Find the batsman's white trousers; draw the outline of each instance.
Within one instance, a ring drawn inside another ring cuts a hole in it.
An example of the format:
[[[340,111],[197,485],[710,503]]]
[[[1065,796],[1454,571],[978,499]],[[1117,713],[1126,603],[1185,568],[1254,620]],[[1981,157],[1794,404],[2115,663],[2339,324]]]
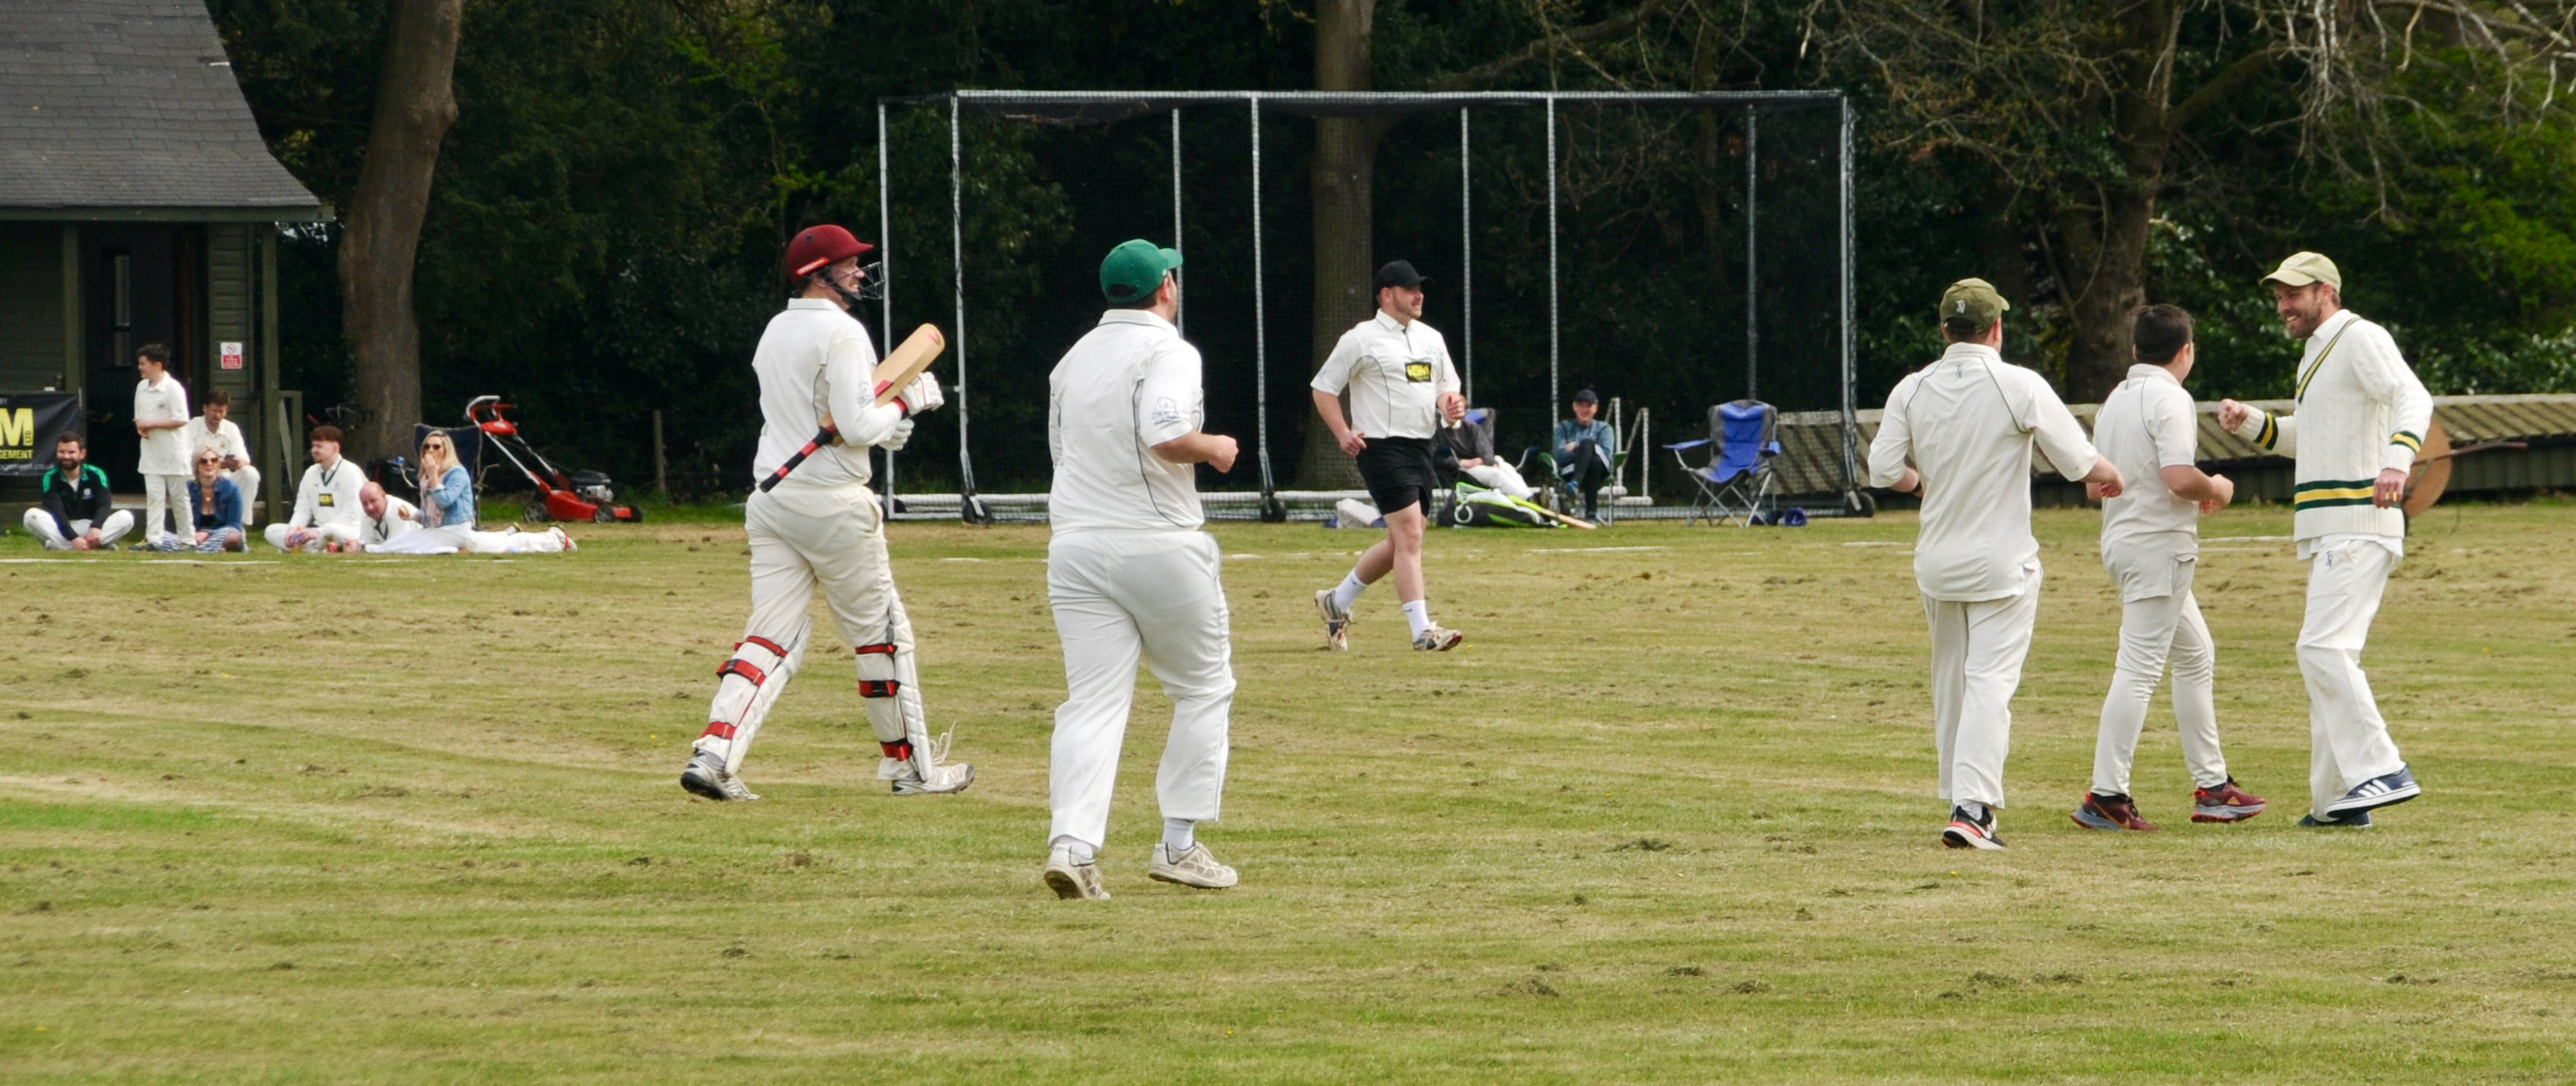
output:
[[[59,548],[68,547],[71,542],[60,533],[52,516],[40,506],[28,509],[21,520],[26,530],[50,547]],[[121,510],[114,510],[98,524],[102,543],[113,544],[131,530],[133,523],[132,513]],[[69,521],[75,536],[84,535],[91,529],[91,522],[85,519],[75,519]]]
[[[2092,790],[2101,795],[2128,795],[2135,750],[2155,691],[2169,663],[2173,677],[2173,705],[2188,769],[2196,787],[2216,787],[2229,779],[2220,747],[2214,704],[2215,645],[2191,590],[2196,560],[2168,549],[2147,549],[2145,553],[2106,553],[2106,566],[2125,591],[2114,678],[2104,703],[2099,724]],[[2162,594],[2126,600],[2128,585],[2154,581]],[[2132,568],[2151,564],[2162,567],[2151,570]]]
[[[353,522],[341,521],[323,525],[316,529],[318,536],[303,543],[298,549],[308,553],[320,553],[326,541],[354,545],[362,538],[361,526]],[[293,530],[286,523],[272,523],[263,529],[263,536],[269,544],[282,551],[290,549],[285,542]]]
[[[1941,797],[1954,803],[1975,802],[1998,808],[2005,806],[2003,778],[2010,740],[2010,705],[2032,637],[2042,582],[2041,568],[2035,563],[2026,567],[2023,591],[2002,599],[1967,602],[1924,599],[1933,648],[1932,687]]]
[[[145,543],[158,544],[164,536],[176,532],[194,534],[188,505],[187,485],[191,476],[184,474],[145,474],[146,510],[143,522]]]
[[[1236,686],[1230,667],[1230,616],[1220,577],[1221,553],[1215,538],[1201,531],[1094,531],[1057,534],[1049,546],[1048,591],[1065,657],[1068,697],[1057,710],[1051,749],[1051,839],[1068,836],[1099,848],[1104,842],[1118,763],[1132,704],[1140,655],[1174,703],[1174,716],[1155,785],[1164,818],[1218,819],[1229,749],[1230,706]]]
[[[2312,555],[2304,624],[2295,645],[2310,704],[2312,752],[2311,785],[2315,813],[2322,819],[2326,805],[2363,781],[2397,771],[2404,764],[2358,662],[2397,556],[2382,544],[2359,538],[2322,547]]]
[[[803,485],[791,478],[770,491],[755,491],[746,504],[746,527],[749,537],[752,610],[741,641],[721,670],[707,730],[693,746],[725,757],[729,772],[738,772],[766,716],[801,662],[811,631],[811,603],[819,587],[840,634],[855,649],[860,690],[871,724],[888,759],[911,756],[906,745],[928,747],[927,723],[916,681],[913,632],[894,585],[877,498],[864,484],[830,487]],[[892,765],[880,764],[881,778],[892,773]]]

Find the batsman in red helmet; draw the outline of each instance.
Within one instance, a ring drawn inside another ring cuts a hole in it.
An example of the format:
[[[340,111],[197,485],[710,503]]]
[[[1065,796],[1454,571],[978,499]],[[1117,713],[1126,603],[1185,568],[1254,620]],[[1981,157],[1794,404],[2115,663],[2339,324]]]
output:
[[[874,407],[877,352],[851,310],[874,290],[862,261],[873,248],[837,225],[818,225],[801,231],[787,249],[786,268],[795,293],[767,327],[753,357],[764,421],[752,478],[767,478],[829,420],[840,440],[816,451],[773,489],[753,490],[746,505],[753,610],[741,640],[721,669],[708,723],[680,780],[687,791],[720,802],[758,799],[739,778],[746,753],[808,647],[812,597],[819,586],[843,638],[855,648],[859,692],[883,752],[878,774],[897,795],[962,792],[974,778],[973,766],[945,762],[946,737],[932,741],[917,686],[913,632],[892,578],[879,501],[870,488],[870,447],[901,448],[913,430],[912,416],[944,403],[937,380],[926,371],[888,405]]]

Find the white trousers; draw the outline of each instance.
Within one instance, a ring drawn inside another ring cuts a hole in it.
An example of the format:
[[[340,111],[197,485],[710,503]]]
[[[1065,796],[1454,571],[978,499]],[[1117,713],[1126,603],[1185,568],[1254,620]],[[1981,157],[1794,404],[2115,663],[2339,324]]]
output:
[[[262,479],[261,473],[253,466],[246,464],[240,468],[221,473],[221,477],[229,479],[235,483],[242,502],[243,523],[246,528],[256,523],[255,505],[261,498],[259,487]]]
[[[288,548],[286,541],[293,530],[286,523],[272,523],[263,529],[263,536],[269,544],[281,551],[294,549],[309,553],[321,553],[326,542],[349,544],[357,543],[361,537],[361,529],[357,524],[348,522],[334,522],[316,527],[319,536],[307,541],[297,548]]]
[[[1502,492],[1511,497],[1525,500],[1534,497],[1538,491],[1529,485],[1508,465],[1496,463],[1487,463],[1463,470],[1466,475],[1480,484]]]
[[[2091,791],[2104,795],[2129,795],[2134,753],[2155,691],[2170,664],[2173,680],[2173,705],[2188,770],[2197,788],[2217,787],[2229,778],[2220,747],[2214,704],[2215,646],[2190,587],[2197,563],[2186,555],[2166,554],[2108,556],[2115,582],[2124,581],[2121,565],[2130,561],[2169,563],[2171,568],[2160,572],[2171,581],[2170,592],[2124,602],[2114,677],[2101,712]]]
[[[441,555],[461,552],[479,554],[516,554],[557,553],[563,550],[564,537],[552,532],[489,532],[463,528],[417,528],[399,532],[386,541],[367,546],[368,553],[408,555]]]
[[[1049,841],[1067,836],[1097,847],[1104,845],[1118,762],[1132,706],[1140,656],[1176,704],[1156,781],[1162,816],[1205,821],[1219,818],[1229,747],[1230,706],[1236,686],[1230,667],[1230,616],[1220,577],[1221,553],[1216,539],[1201,531],[1089,531],[1055,535],[1048,554],[1048,592],[1064,653],[1068,696],[1056,712],[1051,748]]]
[[[145,484],[146,511],[143,523],[145,542],[158,544],[165,535],[175,532],[192,536],[187,493],[188,474],[147,474],[143,476]]]
[[[746,504],[746,527],[750,538],[751,616],[730,660],[720,669],[708,727],[693,747],[723,755],[731,772],[738,772],[772,706],[801,662],[811,633],[811,604],[819,587],[841,636],[854,647],[860,694],[886,760],[879,767],[880,778],[891,777],[899,761],[929,748],[927,722],[917,684],[913,632],[894,583],[877,499],[866,486],[824,487],[801,485],[792,479],[769,491],[755,491]]]
[[[54,518],[40,506],[28,510],[22,519],[24,528],[50,549],[61,549],[69,547],[71,541],[58,530]],[[102,542],[113,545],[131,530],[134,522],[132,513],[116,509],[98,525]],[[69,521],[75,536],[86,535],[93,523],[84,518]]]
[[[2035,562],[2026,569],[2023,591],[2009,598],[1968,602],[1924,599],[1933,648],[1932,689],[1941,797],[1954,803],[1975,802],[1999,809],[2005,805],[2003,778],[2010,740],[2010,705],[2032,637],[2042,582],[2041,568]]]
[[[2315,813],[2323,819],[2326,805],[2363,781],[2397,771],[2404,764],[2358,662],[2397,556],[2384,546],[2367,540],[2349,540],[2321,549],[2312,556],[2304,622],[2295,647],[2310,702],[2312,754],[2311,785]]]

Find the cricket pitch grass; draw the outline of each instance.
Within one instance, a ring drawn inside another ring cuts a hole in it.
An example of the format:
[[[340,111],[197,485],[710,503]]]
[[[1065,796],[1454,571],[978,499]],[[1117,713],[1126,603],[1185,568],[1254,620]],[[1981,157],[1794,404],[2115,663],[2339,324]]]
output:
[[[2308,719],[2290,648],[2304,597],[2282,507],[2211,517],[2198,588],[2220,646],[2219,709],[2232,772],[2273,807],[2243,826],[2194,826],[2173,723],[2160,693],[2133,789],[2158,835],[2088,834],[2065,817],[2085,788],[2118,617],[2085,510],[2041,514],[2047,595],[2017,708],[2003,854],[1938,848],[1923,619],[1910,576],[1910,515],[1789,530],[1630,525],[1606,531],[1435,532],[1428,550],[1435,614],[1470,637],[1455,654],[1411,653],[1391,591],[1366,596],[1350,654],[1324,654],[1311,599],[1371,536],[1307,526],[1222,526],[1240,686],[1225,818],[1203,832],[1243,885],[1205,893],[1146,880],[1165,700],[1145,682],[1103,860],[1113,902],[1059,902],[1043,889],[1047,745],[1062,672],[1044,591],[1044,528],[897,525],[892,551],[917,630],[929,712],[980,774],[966,795],[894,798],[880,784],[846,649],[826,621],[746,768],[758,804],[695,802],[675,782],[746,604],[738,524],[578,528],[579,554],[515,559],[43,556],[21,535],[0,544],[6,704],[0,706],[0,1078],[13,1082],[1964,1082],[2564,1082],[2576,1080],[2576,709],[2576,505],[2444,507],[2418,523],[2364,658],[2394,732],[2428,790],[2366,831],[2304,831]]]

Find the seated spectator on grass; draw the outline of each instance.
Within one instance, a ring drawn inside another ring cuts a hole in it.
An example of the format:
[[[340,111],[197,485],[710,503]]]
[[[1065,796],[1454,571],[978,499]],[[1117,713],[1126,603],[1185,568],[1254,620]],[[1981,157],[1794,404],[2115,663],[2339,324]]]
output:
[[[1440,429],[1438,440],[1457,455],[1461,472],[1476,483],[1515,498],[1528,499],[1537,492],[1524,481],[1513,467],[1498,458],[1488,426],[1489,410],[1482,408],[1471,408],[1466,414],[1462,424]]]
[[[201,416],[189,425],[185,431],[191,445],[191,455],[207,449],[214,449],[221,457],[220,466],[225,478],[231,481],[242,497],[244,504],[243,524],[247,526],[253,522],[250,503],[256,500],[260,492],[261,474],[251,462],[250,454],[239,428],[228,417],[231,399],[228,390],[217,388],[207,392]]]
[[[341,455],[342,432],[335,426],[323,425],[311,431],[309,453],[313,461],[299,482],[294,510],[286,522],[270,524],[264,532],[267,541],[281,550],[315,552],[356,544],[362,512],[359,492],[367,481],[362,471]]]
[[[1598,491],[1611,475],[1617,448],[1617,439],[1611,425],[1598,419],[1598,398],[1594,390],[1584,389],[1576,394],[1572,405],[1573,417],[1559,421],[1554,432],[1554,459],[1557,472],[1565,484],[1583,497],[1584,519],[1597,519]]]
[[[210,448],[197,450],[193,463],[193,475],[187,484],[188,507],[191,530],[162,537],[153,546],[159,551],[193,550],[204,554],[246,549],[242,520],[243,503],[239,489],[222,474],[222,455]]]
[[[445,431],[432,430],[424,438],[419,449],[419,474],[423,523],[426,528],[472,529],[477,519],[476,501],[470,476],[462,466]]]
[[[360,497],[362,512],[360,544],[368,549],[389,542],[396,537],[418,528],[421,515],[419,508],[409,502],[390,496],[380,484],[370,481],[361,488]]]
[[[114,510],[108,477],[102,469],[86,463],[86,443],[81,435],[66,431],[57,438],[54,465],[41,476],[41,502],[26,512],[22,522],[29,533],[39,539],[47,550],[110,550],[135,524],[131,512]]]
[[[559,526],[542,533],[520,533],[515,526],[504,532],[475,531],[476,507],[471,480],[444,432],[432,431],[424,439],[420,449],[421,506],[418,511],[421,528],[397,532],[364,548],[370,553],[427,555],[465,552],[483,554],[557,553],[576,549],[568,535]]]

